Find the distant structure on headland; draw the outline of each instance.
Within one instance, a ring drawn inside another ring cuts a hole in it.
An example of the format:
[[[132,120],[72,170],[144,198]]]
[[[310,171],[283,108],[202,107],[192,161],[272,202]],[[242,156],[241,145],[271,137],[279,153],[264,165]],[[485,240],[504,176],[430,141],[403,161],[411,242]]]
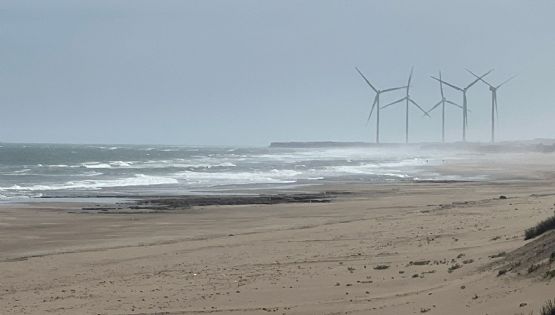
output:
[[[539,152],[546,153],[555,152],[555,139],[550,139],[540,138],[540,139],[516,141],[505,141],[498,143],[455,142],[449,143],[426,142],[420,143],[386,143],[352,142],[324,141],[310,141],[298,142],[294,141],[288,142],[272,142],[269,147],[276,149],[293,149],[334,148],[363,148],[398,149],[403,150],[409,148],[412,150],[445,150],[449,151],[456,150],[460,150],[483,153],[489,153],[494,152],[498,153],[517,152]]]

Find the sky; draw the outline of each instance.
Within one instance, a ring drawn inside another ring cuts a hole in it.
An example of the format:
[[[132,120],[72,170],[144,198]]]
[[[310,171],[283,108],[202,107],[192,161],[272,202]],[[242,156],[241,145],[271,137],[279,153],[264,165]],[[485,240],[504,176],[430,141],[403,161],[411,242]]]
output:
[[[519,76],[499,90],[498,140],[510,140],[555,137],[555,18],[555,0],[477,0],[455,1],[434,0],[342,1],[310,0],[299,1],[193,0],[177,1],[111,0],[52,1],[2,0],[0,6],[0,142],[19,142],[101,143],[264,146],[273,141],[374,141],[376,120],[366,121],[374,94],[355,71],[357,65],[375,86],[382,89],[405,84],[411,67],[415,70],[411,96],[427,110],[440,100],[439,84],[429,77],[442,70],[444,80],[465,86],[474,79],[464,68],[480,73],[495,69],[486,79],[496,84],[513,75]],[[468,140],[488,142],[490,135],[490,95],[487,87],[481,82],[468,91],[469,119]],[[413,107],[410,112],[410,138],[412,142],[441,140],[441,116],[438,110],[429,119]],[[405,124],[404,106],[400,104],[381,111],[383,142],[404,142]],[[447,108],[447,141],[461,140],[462,119],[460,109]],[[448,99],[461,104],[463,98],[459,92],[446,89]],[[383,96],[382,104],[401,98],[403,92]]]

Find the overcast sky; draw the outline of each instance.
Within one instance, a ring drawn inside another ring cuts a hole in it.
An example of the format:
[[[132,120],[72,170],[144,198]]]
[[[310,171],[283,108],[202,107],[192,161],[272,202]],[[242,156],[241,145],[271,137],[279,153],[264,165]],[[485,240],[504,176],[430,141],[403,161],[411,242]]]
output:
[[[374,120],[365,125],[373,94],[353,69],[357,65],[378,88],[404,85],[411,66],[415,67],[413,98],[427,109],[440,100],[438,84],[428,77],[441,69],[446,80],[463,85],[473,80],[464,67],[480,73],[495,68],[488,78],[495,84],[514,74],[520,76],[499,90],[499,139],[520,139],[555,136],[555,0],[446,1],[442,0],[334,1],[231,1],[227,0],[145,1],[136,0],[48,1],[3,0],[0,5],[0,141],[24,142],[119,143],[146,143],[204,145],[265,145],[271,141],[312,140],[374,141]],[[485,141],[489,139],[490,95],[486,86],[479,84],[469,92],[469,140]],[[430,120],[412,108],[410,133],[413,141],[439,141],[441,123],[439,111]],[[400,105],[382,111],[384,141],[399,142],[404,141],[404,106]],[[448,140],[459,140],[461,136],[461,115],[457,108],[448,109]],[[448,98],[461,103],[461,94],[449,90]],[[402,97],[402,93],[385,96],[382,103]]]

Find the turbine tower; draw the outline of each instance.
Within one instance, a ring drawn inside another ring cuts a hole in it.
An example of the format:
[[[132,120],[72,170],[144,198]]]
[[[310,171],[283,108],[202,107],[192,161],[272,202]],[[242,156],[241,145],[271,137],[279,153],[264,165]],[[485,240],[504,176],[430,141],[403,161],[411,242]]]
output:
[[[390,103],[382,107],[382,109],[384,109],[395,104],[399,103],[403,101],[407,101],[405,106],[406,112],[405,116],[406,120],[406,126],[405,142],[408,143],[409,139],[409,103],[411,103],[423,112],[426,116],[430,117],[428,113],[410,97],[410,86],[413,74],[413,68],[411,68],[407,84],[405,87],[406,89],[406,96],[396,101]]]
[[[476,83],[482,78],[486,76],[494,70],[490,70],[480,77],[477,78],[465,87],[460,87],[433,76],[432,78],[458,91],[462,92],[463,98],[463,116],[462,114],[463,119],[462,122],[463,126],[463,130],[462,141],[466,143],[466,130],[468,123],[468,114],[467,93],[468,89]]]
[[[500,84],[496,86],[493,85],[484,80],[483,78],[479,77],[471,71],[467,69],[468,72],[480,80],[484,83],[489,86],[489,90],[491,91],[492,102],[491,103],[491,143],[495,142],[495,117],[498,113],[497,94],[497,90],[502,86],[512,80],[516,77],[516,75],[511,77]]]
[[[369,122],[374,111],[376,108],[376,143],[380,144],[380,94],[384,93],[406,88],[404,86],[402,87],[391,88],[382,90],[379,90],[374,87],[364,75],[356,66],[355,68],[356,70],[372,90],[376,93],[371,109],[370,113],[367,120],[367,124]]]
[[[442,78],[441,71],[439,73],[439,77],[440,81],[439,82],[441,94],[441,100],[431,108],[428,112],[429,113],[433,111],[441,105],[442,113],[442,143],[446,142],[445,141],[445,104],[447,103],[451,105],[455,106],[461,109],[463,109],[463,107],[447,99],[446,98],[444,94]]]

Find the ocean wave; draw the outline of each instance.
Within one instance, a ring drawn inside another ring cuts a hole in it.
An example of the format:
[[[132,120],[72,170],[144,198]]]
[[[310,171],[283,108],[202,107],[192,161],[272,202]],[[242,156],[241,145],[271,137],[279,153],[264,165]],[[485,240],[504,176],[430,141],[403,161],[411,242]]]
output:
[[[154,160],[143,162],[137,162],[125,167],[129,168],[142,169],[151,169],[174,168],[197,168],[206,169],[222,167],[228,167],[226,168],[236,167],[237,165],[231,162],[215,162],[211,163],[207,162],[199,162],[189,161],[182,159],[176,160]]]
[[[197,161],[199,162],[181,159],[175,160],[151,160],[142,162],[136,161],[121,161],[99,162],[88,162],[73,166],[71,166],[72,168],[79,167],[83,167],[89,169],[116,169],[120,168],[141,169],[151,169],[174,168],[203,168],[207,169],[212,168],[225,167],[229,168],[238,166],[234,163],[230,162],[221,162],[215,161],[211,162]]]
[[[89,146],[82,154],[77,147],[78,154],[68,157],[65,146],[55,157],[44,160],[40,154],[25,165],[20,165],[18,159],[13,163],[2,166],[3,175],[15,174],[24,176],[13,177],[0,184],[0,193],[7,196],[23,194],[30,195],[39,191],[72,189],[90,190],[111,187],[144,186],[168,184],[171,190],[180,189],[186,190],[231,185],[249,184],[256,188],[256,184],[283,184],[346,177],[360,179],[392,181],[426,177],[421,171],[448,157],[436,154],[426,155],[412,153],[401,150],[382,150],[363,148],[277,150],[262,148],[245,148],[241,149],[227,148],[196,148],[143,146],[145,147],[121,147],[122,151],[91,152]],[[170,150],[179,152],[164,153]],[[156,188],[164,190],[166,186]],[[101,147],[106,150],[112,147]]]
[[[95,171],[92,171],[88,172],[82,174],[78,174],[80,175],[90,177],[98,176],[103,175],[103,173]]]
[[[134,162],[117,161],[113,161],[109,164],[113,167],[126,167],[124,168],[131,167],[133,163]]]
[[[4,175],[19,176],[25,175],[29,175],[29,172],[32,170],[28,168],[25,168],[20,170],[16,170],[14,171],[9,173],[5,173]]]
[[[226,167],[236,167],[237,165],[233,163],[229,162],[223,162],[221,163],[216,163],[212,164],[208,163],[171,163],[162,165],[158,165],[161,167],[188,168],[206,168],[211,169],[209,168]]]
[[[333,166],[327,168],[327,175],[331,177],[341,175],[368,175],[385,176],[403,178],[410,178],[411,176],[405,171],[400,168],[395,167],[391,167],[393,165],[398,166],[394,164],[389,167],[385,167],[380,164],[367,163],[369,164],[353,165]]]
[[[23,200],[27,200],[33,198],[39,198],[43,196],[43,194],[41,193],[34,193],[32,194],[20,194],[6,195],[0,194],[0,201],[8,202],[16,200],[20,201]]]
[[[131,168],[133,165],[134,161],[111,161],[107,162],[88,162],[72,167],[84,167],[90,169],[100,169],[121,168]]]
[[[105,163],[84,163],[79,166],[81,166],[90,169],[108,169],[113,167],[109,164]]]
[[[185,180],[189,184],[202,184],[217,185],[240,184],[263,183],[294,183],[302,173],[294,170],[275,170],[263,172],[258,171],[248,172],[199,172],[189,171],[179,172],[174,174],[177,178]]]
[[[44,185],[37,185],[25,186],[15,185],[8,187],[0,187],[0,191],[45,191],[60,190],[83,189],[89,189],[93,190],[97,189],[115,187],[140,186],[162,185],[167,184],[177,184],[178,180],[174,178],[155,176],[150,176],[142,174],[137,174],[133,177],[108,180],[94,180],[70,181],[62,184]]]

